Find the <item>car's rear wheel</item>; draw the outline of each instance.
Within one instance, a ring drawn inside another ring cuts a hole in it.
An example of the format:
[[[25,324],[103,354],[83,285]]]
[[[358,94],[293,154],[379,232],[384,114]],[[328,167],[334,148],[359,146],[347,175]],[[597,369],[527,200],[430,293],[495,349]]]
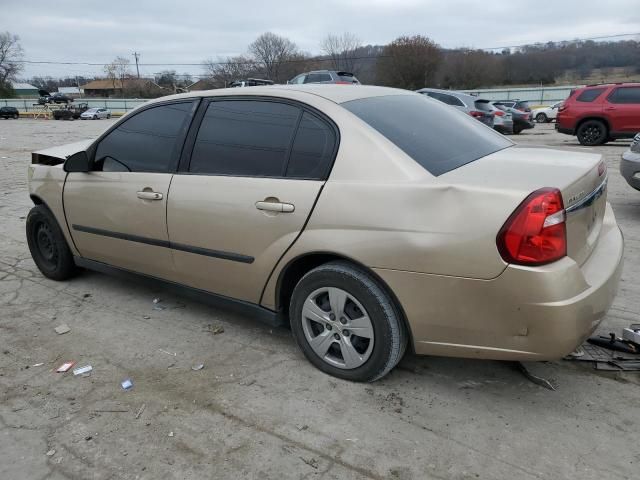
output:
[[[295,287],[290,304],[290,319],[292,332],[299,346],[308,360],[325,373],[348,380],[366,382],[374,381],[386,375],[402,358],[407,344],[408,334],[394,302],[373,277],[364,271],[346,262],[332,262],[320,266],[307,273]]]
[[[30,210],[26,222],[26,232],[28,245],[34,262],[43,275],[54,280],[65,280],[75,275],[78,270],[74,262],[72,254],[65,240],[64,235],[50,210],[45,205],[37,205]]]
[[[14,113],[13,115],[13,119],[19,119],[19,115],[18,113]]]
[[[98,118],[97,114],[96,116],[95,114],[93,117],[94,120],[97,120]]]
[[[606,125],[601,120],[588,120],[581,124],[577,131],[577,137],[580,144],[587,146],[594,146],[606,143],[608,138],[608,133]]]
[[[548,122],[548,118],[545,113],[540,113],[536,115],[536,122],[539,123],[546,123]]]
[[[514,135],[515,133],[516,135],[521,133],[523,129],[519,126],[514,126],[513,131]]]

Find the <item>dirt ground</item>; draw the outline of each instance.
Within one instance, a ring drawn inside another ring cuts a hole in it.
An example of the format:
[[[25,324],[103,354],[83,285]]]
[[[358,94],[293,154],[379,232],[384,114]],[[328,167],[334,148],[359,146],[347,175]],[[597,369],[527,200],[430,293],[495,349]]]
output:
[[[0,479],[200,479],[204,478],[317,479],[625,479],[638,478],[640,465],[640,375],[633,373],[600,373],[585,365],[561,361],[528,365],[534,373],[551,380],[558,390],[552,392],[528,381],[509,363],[408,356],[388,377],[373,384],[355,384],[325,376],[305,361],[287,330],[272,329],[246,317],[213,308],[134,283],[87,271],[69,283],[57,283],[43,278],[31,260],[24,235],[25,218],[31,206],[26,187],[26,170],[32,150],[97,136],[111,121],[63,122],[24,119],[0,122],[0,431]],[[593,149],[606,155],[610,178],[609,197],[626,239],[625,267],[618,297],[600,329],[604,334],[640,320],[640,193],[628,187],[618,172],[618,162],[628,140]],[[544,144],[562,148],[581,148],[574,138],[554,133],[552,125],[541,125],[513,139],[526,144]],[[52,372],[65,360],[94,366],[87,377]],[[66,322],[72,331],[58,336],[53,328]],[[134,388],[124,392],[119,383],[129,377]],[[192,366],[203,363],[205,368],[194,372]],[[162,299],[158,310],[152,299]]]

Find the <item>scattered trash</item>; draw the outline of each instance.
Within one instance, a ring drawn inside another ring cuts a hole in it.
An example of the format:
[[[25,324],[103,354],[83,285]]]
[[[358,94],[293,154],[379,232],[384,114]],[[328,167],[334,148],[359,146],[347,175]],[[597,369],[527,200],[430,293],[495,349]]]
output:
[[[63,363],[60,367],[59,366],[56,370],[57,373],[62,373],[66,372],[72,368],[76,363],[75,361],[69,361],[71,362],[67,362]]]
[[[214,327],[210,324],[208,324],[206,328],[204,330],[214,335],[224,333],[224,330],[223,326],[219,325]]]
[[[570,357],[577,358],[581,357],[585,355],[585,352],[583,348],[582,347],[578,347],[576,350],[568,355]]]
[[[75,376],[83,374],[86,374],[92,371],[92,367],[91,365],[87,365],[85,366],[76,368],[76,369],[73,370],[74,377]]]
[[[168,433],[168,437],[174,437],[174,433],[175,432],[171,431]]]
[[[529,380],[533,383],[541,386],[550,390],[555,391],[556,389],[549,381],[541,377],[537,376],[533,374],[520,362],[514,362],[517,369]]]
[[[54,328],[54,331],[59,335],[61,335],[69,332],[70,331],[71,331],[70,327],[65,323],[64,323]]]
[[[640,324],[631,324],[628,328],[624,328],[622,336],[625,341],[631,342],[637,345],[640,345]]]
[[[165,310],[166,307],[165,307],[161,305],[154,305],[153,309],[159,311]]]
[[[315,469],[318,469],[318,462],[315,458],[307,459],[303,457],[299,457],[303,462]]]
[[[177,353],[173,353],[166,351],[162,349],[157,349],[161,352],[171,356],[177,356]]]
[[[159,304],[162,300],[159,298],[154,298],[153,301],[154,304]]]
[[[197,364],[191,367],[192,370],[196,371],[200,370],[204,368],[204,364]]]
[[[55,449],[52,449],[48,451],[47,450],[46,455],[50,457],[54,455],[55,455],[56,451]]]
[[[89,441],[92,440],[93,437],[91,436],[86,436],[85,439],[85,441]]]
[[[138,420],[144,411],[146,407],[146,404],[143,403],[139,409],[135,416],[136,420],[137,418]]]
[[[34,367],[39,367],[45,364],[43,363],[37,363],[31,366]]]
[[[83,298],[88,298],[92,296],[93,295],[89,293],[85,293],[84,295],[83,293]]]
[[[635,354],[640,353],[640,350],[634,342],[629,341],[616,337],[616,333],[610,333],[609,337],[601,336],[595,336],[588,339],[588,343],[606,348],[608,349],[625,353]]]
[[[126,379],[121,382],[121,385],[124,390],[129,390],[133,387],[133,383],[131,379]]]
[[[148,320],[148,319],[152,318],[150,316],[146,315],[144,315],[143,318]]]
[[[304,424],[306,425],[297,425],[296,428],[301,431],[307,430],[309,428],[308,425]]]

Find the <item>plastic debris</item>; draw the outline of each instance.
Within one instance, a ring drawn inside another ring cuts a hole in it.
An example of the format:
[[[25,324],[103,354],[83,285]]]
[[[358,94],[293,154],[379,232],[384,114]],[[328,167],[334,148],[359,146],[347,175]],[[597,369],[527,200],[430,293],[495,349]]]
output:
[[[206,331],[214,335],[224,333],[224,327],[220,325],[215,327],[214,327],[210,324],[209,323],[205,329],[205,331]]]
[[[174,432],[172,431],[170,431],[168,435],[169,437],[173,437],[174,436]]]
[[[126,379],[121,382],[121,385],[124,390],[129,390],[133,387],[133,383],[131,379]]]
[[[138,411],[135,416],[136,420],[137,419],[141,416],[144,411],[146,407],[146,404],[143,403]]]
[[[159,298],[154,298],[153,301],[154,304],[159,304],[162,300]]]
[[[197,364],[193,366],[192,365],[192,370],[195,371],[196,371],[200,370],[204,368],[204,364]]]
[[[151,318],[150,316],[146,315],[144,315],[143,318],[147,320]]]
[[[62,373],[66,372],[72,368],[76,363],[75,361],[69,361],[71,362],[66,362],[64,363],[56,369],[57,374],[58,373]]]
[[[174,353],[166,351],[162,349],[157,349],[161,352],[171,356],[177,356],[177,353]]]
[[[44,363],[37,363],[33,365],[31,366],[33,367],[38,367],[44,365]]]
[[[55,449],[52,449],[48,451],[47,450],[46,455],[50,457],[54,455],[55,455],[56,451]]]
[[[85,365],[87,366],[79,367],[73,370],[73,373],[75,376],[88,373],[92,371],[92,366],[90,365]]]
[[[69,332],[70,331],[71,331],[70,327],[65,323],[64,323],[54,328],[54,331],[59,335],[61,335]]]

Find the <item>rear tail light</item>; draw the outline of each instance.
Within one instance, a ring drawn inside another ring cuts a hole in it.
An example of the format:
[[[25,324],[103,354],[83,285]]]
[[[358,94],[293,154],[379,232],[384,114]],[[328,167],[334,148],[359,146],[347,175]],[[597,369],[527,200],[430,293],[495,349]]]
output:
[[[553,188],[543,188],[531,194],[523,201],[509,218],[497,235],[497,247],[503,259],[508,263],[533,266],[547,264],[566,256],[567,249],[566,228],[565,220],[566,215],[560,190]]]
[[[567,107],[567,106],[564,102],[559,105],[558,109],[559,113],[560,111],[564,111]]]
[[[335,84],[340,85],[352,85],[353,83],[354,82],[340,81],[336,81]]]
[[[505,115],[505,113],[503,111],[499,110],[497,111],[496,111],[493,113],[497,116],[500,116],[501,117]]]
[[[482,117],[485,115],[484,112],[478,111],[470,111],[469,113],[472,117],[477,118]]]

